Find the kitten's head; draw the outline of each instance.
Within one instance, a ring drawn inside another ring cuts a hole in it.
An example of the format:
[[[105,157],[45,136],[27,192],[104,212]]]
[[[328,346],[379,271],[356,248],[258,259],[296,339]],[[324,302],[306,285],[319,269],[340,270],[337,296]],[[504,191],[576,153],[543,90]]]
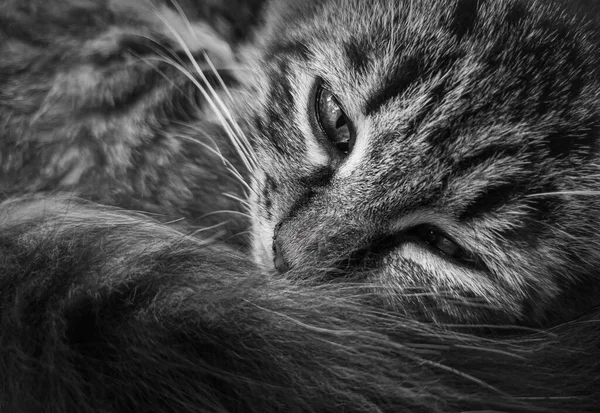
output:
[[[552,324],[581,311],[598,297],[596,270],[600,267],[600,221],[595,192],[600,189],[597,143],[599,128],[597,54],[591,27],[547,1],[409,0],[335,0],[282,5],[271,12],[257,70],[253,125],[261,170],[254,179],[253,216],[254,255],[258,261],[287,275],[317,280],[361,282],[378,293],[386,307],[435,320]]]

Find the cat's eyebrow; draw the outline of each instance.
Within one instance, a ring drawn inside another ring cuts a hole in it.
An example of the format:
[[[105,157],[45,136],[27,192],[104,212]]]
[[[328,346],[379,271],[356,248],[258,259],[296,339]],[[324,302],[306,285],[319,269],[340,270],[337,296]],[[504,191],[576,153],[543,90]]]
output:
[[[367,99],[364,111],[365,115],[370,116],[377,112],[389,101],[403,94],[410,85],[416,81],[419,77],[423,76],[420,60],[416,57],[409,57],[390,75],[383,82],[381,87]]]
[[[495,185],[490,185],[482,191],[464,207],[458,218],[459,221],[465,221],[476,218],[496,210],[507,203],[511,199],[520,195],[523,188],[519,188],[519,183],[514,181],[510,181]]]
[[[488,214],[496,211],[509,203],[518,202],[520,208],[526,208],[526,213],[527,219],[520,218],[524,226],[527,222],[536,221],[542,222],[548,220],[552,216],[552,211],[562,208],[564,202],[558,197],[548,197],[528,198],[527,195],[531,190],[521,182],[515,181],[510,181],[494,185],[491,184],[465,206],[457,219],[462,222],[480,218]],[[539,188],[537,191],[551,193],[556,192],[556,187],[550,183]]]
[[[269,44],[264,56],[265,60],[271,60],[279,56],[286,56],[295,58],[304,61],[308,61],[311,57],[311,52],[306,42],[298,39],[287,39],[282,41],[276,42]]]
[[[360,39],[353,37],[342,44],[343,51],[348,62],[354,71],[358,72],[362,72],[367,69],[371,61],[371,58],[368,51],[369,51],[370,47],[365,39]]]

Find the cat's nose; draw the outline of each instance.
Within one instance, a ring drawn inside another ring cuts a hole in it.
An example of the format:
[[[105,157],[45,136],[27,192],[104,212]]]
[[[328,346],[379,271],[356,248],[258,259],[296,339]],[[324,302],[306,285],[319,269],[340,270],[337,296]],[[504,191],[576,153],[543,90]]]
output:
[[[282,252],[281,254],[281,249],[278,244],[274,239],[273,245],[274,257],[274,265],[278,272],[282,273],[287,272],[290,268],[289,264],[287,262],[283,256]]]
[[[274,259],[273,258],[274,265],[278,272],[282,273],[288,271],[290,267],[289,263],[285,260],[278,235],[281,226],[280,222],[276,227],[274,231],[272,249],[273,249]]]

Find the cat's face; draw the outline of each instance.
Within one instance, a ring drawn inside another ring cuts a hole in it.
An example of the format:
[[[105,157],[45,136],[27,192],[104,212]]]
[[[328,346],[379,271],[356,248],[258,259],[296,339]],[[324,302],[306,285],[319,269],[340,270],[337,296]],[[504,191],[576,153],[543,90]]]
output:
[[[600,189],[597,143],[599,123],[596,47],[585,33],[583,24],[560,13],[549,2],[456,0],[398,1],[339,0],[282,6],[271,14],[257,71],[253,124],[261,170],[256,174],[252,198],[254,249],[256,261],[294,277],[361,282],[377,292],[385,306],[438,321],[554,323],[578,306],[586,306],[596,293],[595,272],[600,265],[599,232],[600,226],[596,197],[588,193]]]

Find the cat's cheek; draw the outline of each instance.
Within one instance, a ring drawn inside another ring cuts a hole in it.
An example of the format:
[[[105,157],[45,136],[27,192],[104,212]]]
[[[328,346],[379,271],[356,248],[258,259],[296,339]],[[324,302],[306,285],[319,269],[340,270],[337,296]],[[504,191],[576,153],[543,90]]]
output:
[[[262,225],[259,223],[253,223],[252,240],[252,249],[253,259],[255,263],[269,271],[274,270],[272,247],[269,242],[265,242],[265,240],[272,239],[273,229],[266,225]]]
[[[267,175],[262,171],[257,171],[251,184],[252,190],[249,197],[251,222],[251,249],[253,261],[258,265],[269,271],[274,269],[273,260],[272,241],[274,230],[274,224],[272,223],[270,206],[272,194],[265,190],[267,187]]]
[[[497,317],[507,321],[519,319],[522,311],[522,298],[512,293],[478,271],[456,265],[430,252],[425,248],[415,243],[405,243],[383,259],[379,271],[371,281],[381,290],[380,294],[387,307],[399,312],[422,316],[427,319],[476,322],[484,319],[492,313]]]

